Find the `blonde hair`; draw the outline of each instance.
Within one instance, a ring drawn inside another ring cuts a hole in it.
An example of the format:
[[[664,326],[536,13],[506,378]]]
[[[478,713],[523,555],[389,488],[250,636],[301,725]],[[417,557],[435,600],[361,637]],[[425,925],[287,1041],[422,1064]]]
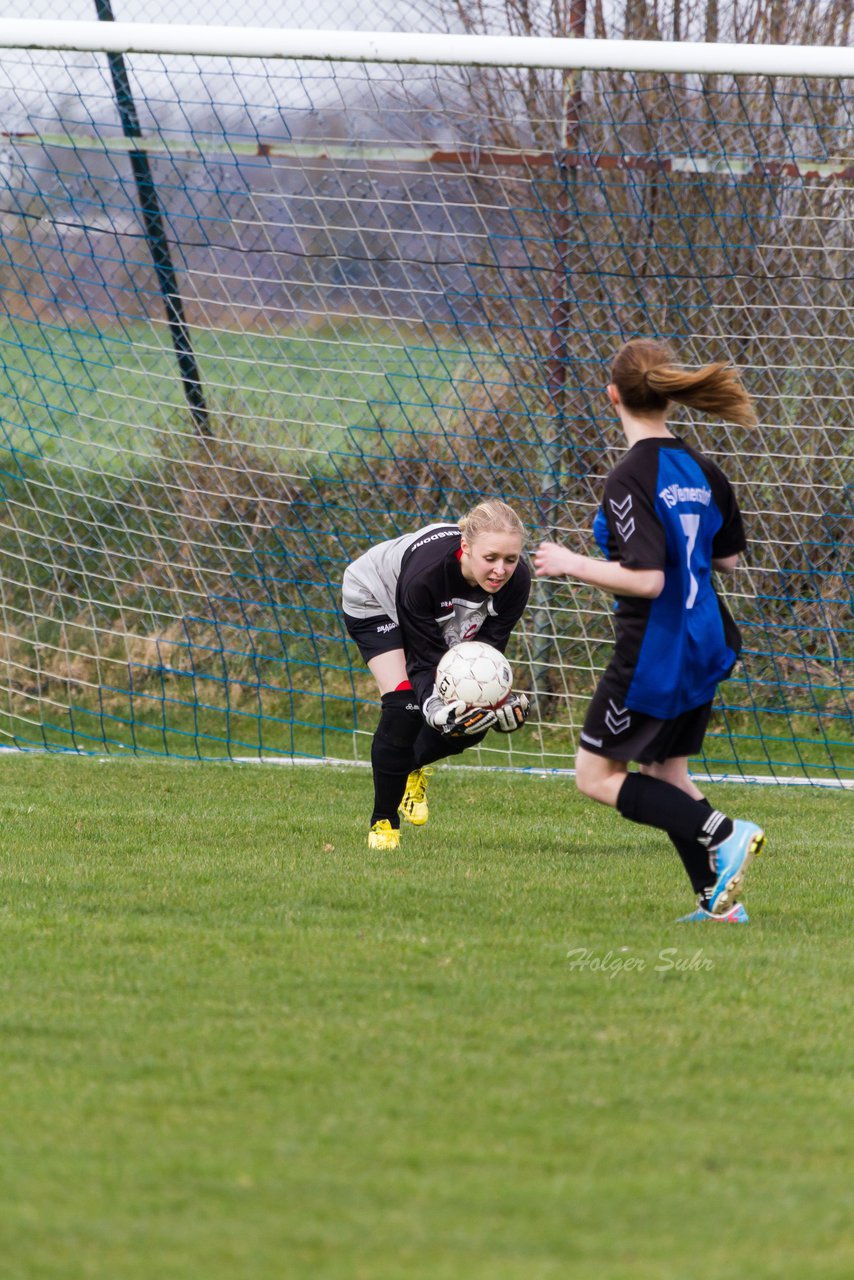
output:
[[[678,365],[669,347],[663,343],[648,339],[634,339],[625,344],[613,362],[611,376],[623,406],[631,412],[641,415],[666,411],[673,400],[702,412],[742,426],[756,426],[757,419],[751,398],[742,384],[737,370],[727,363],[715,363],[691,368]]]
[[[478,504],[458,522],[463,535],[469,543],[474,542],[481,534],[499,532],[517,534],[524,544],[526,537],[526,531],[519,517],[511,506],[500,500],[494,499],[484,501]]]

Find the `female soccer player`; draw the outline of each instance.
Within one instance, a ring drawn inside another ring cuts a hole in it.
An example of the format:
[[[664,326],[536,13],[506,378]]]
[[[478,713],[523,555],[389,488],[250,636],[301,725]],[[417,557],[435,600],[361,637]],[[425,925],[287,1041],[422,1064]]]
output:
[[[681,920],[747,922],[747,914],[737,898],[746,870],[765,842],[764,832],[752,822],[734,820],[712,807],[688,775],[688,758],[701,749],[717,685],[730,674],[740,651],[739,631],[715,591],[711,571],[732,572],[746,544],[740,512],[728,480],[715,464],[670,431],[666,420],[673,401],[730,422],[755,426],[753,405],[735,370],[720,362],[696,368],[679,367],[667,346],[640,338],[627,343],[615,358],[607,394],[621,421],[629,450],[605,481],[604,498],[593,528],[605,560],[580,554],[552,542],[542,542],[533,559],[538,576],[567,575],[616,595],[616,649],[587,710],[576,761],[576,783],[583,794],[617,809],[626,819],[665,830],[679,853],[698,899],[696,910]],[[630,760],[639,763],[639,772],[628,772]]]
[[[427,822],[426,779],[429,764],[481,741],[490,727],[510,733],[525,723],[529,704],[524,694],[514,694],[496,711],[444,703],[435,690],[436,665],[449,647],[476,637],[502,651],[527,604],[532,577],[521,557],[525,531],[514,509],[499,500],[483,501],[458,523],[434,523],[398,538],[377,544],[348,566],[344,573],[342,601],[345,624],[378,684],[382,708],[371,751],[375,800],[368,838],[369,848],[396,849],[400,840],[400,812],[415,826]]]

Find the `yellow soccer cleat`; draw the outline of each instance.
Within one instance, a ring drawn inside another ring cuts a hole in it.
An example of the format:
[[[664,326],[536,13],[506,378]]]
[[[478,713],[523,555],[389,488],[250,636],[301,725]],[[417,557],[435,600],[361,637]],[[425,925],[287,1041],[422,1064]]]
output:
[[[398,849],[400,844],[400,830],[392,827],[390,821],[386,819],[377,820],[371,827],[368,836],[368,845],[370,849],[390,851]]]
[[[399,810],[405,819],[414,826],[424,825],[428,821],[429,813],[427,798],[427,778],[432,774],[433,770],[427,767],[414,770],[409,774],[405,793],[400,805]]]

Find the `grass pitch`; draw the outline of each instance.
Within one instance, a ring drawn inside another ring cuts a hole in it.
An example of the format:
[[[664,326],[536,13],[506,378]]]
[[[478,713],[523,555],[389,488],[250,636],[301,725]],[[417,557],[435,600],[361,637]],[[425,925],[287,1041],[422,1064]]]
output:
[[[5,1280],[199,1280],[565,1280],[713,1280],[726,1276],[846,1279],[854,1270],[847,1216],[851,1182],[851,795],[817,790],[708,787],[720,807],[766,824],[770,844],[747,881],[748,928],[675,925],[692,901],[667,840],[579,797],[569,779],[436,770],[429,826],[406,831],[399,853],[373,854],[364,847],[371,778],[365,770],[261,768],[8,757],[2,760],[0,1068],[3,1101],[0,1250]]]

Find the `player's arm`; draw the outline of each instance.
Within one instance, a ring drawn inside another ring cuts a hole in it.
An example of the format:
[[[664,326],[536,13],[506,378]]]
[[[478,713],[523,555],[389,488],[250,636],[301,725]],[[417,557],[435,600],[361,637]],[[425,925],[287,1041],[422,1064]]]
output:
[[[532,559],[538,577],[568,576],[616,595],[655,599],[662,593],[665,580],[664,571],[654,568],[631,568],[618,561],[603,560],[578,553],[556,543],[547,541],[540,544]]]
[[[407,674],[426,721],[435,731],[456,736],[468,736],[484,732],[496,723],[495,712],[484,708],[468,709],[462,701],[447,703],[437,693],[435,681],[438,662],[448,650],[436,617],[439,600],[428,582],[423,580],[411,584],[398,594],[398,617],[404,639]]]
[[[399,621],[403,637],[408,676],[421,706],[433,690],[437,664],[447,649],[444,638],[436,620],[436,602],[428,591],[420,584],[400,594],[397,601]]]
[[[407,665],[407,673],[427,724],[438,732],[456,737],[465,737],[483,734],[491,727],[504,727],[499,722],[499,714],[490,708],[468,707],[461,701],[446,703],[437,692],[435,681],[438,662],[447,650],[444,638],[436,620],[437,601],[427,585],[422,582],[401,593],[398,599],[399,620],[403,634]],[[511,707],[505,714],[505,721],[513,713]],[[514,714],[513,728],[518,727]]]
[[[716,505],[721,516],[721,525],[714,537],[711,550],[712,556],[711,562],[713,569],[725,573],[732,572],[739,562],[740,555],[746,551],[747,541],[742,517],[732,485],[720,469],[704,458],[704,465]]]
[[[633,597],[652,600],[660,595],[665,586],[666,533],[654,505],[655,475],[646,469],[628,471],[623,466],[606,478],[600,517],[603,526],[596,538],[600,545],[605,541],[607,560],[574,552],[553,542],[544,542],[535,554],[534,563],[538,576],[569,576],[620,597]]]
[[[476,637],[504,653],[512,631],[523,615],[529,599],[531,584],[531,573],[526,563],[521,560],[510,580],[502,590],[496,600],[497,612],[487,618]],[[524,693],[513,691],[502,705],[494,713],[495,719],[492,727],[503,733],[514,732],[525,724],[531,709],[529,700]]]

